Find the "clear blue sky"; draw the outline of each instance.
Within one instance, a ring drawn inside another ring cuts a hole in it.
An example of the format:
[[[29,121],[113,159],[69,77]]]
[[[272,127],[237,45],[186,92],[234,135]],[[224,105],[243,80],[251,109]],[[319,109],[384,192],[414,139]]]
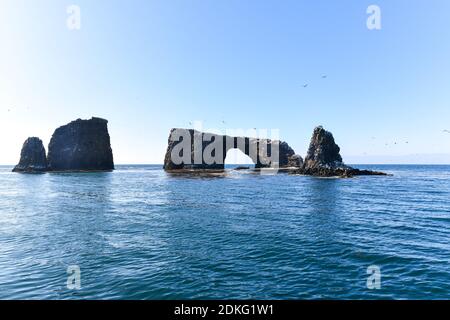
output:
[[[129,1],[55,0],[0,0],[0,164],[13,164],[18,161],[21,145],[28,136],[40,136],[47,145],[55,128],[77,118],[103,117],[108,119],[116,163],[162,163],[169,130],[173,127],[189,127],[188,121],[202,120],[205,128],[274,128],[300,154],[304,156],[313,128],[320,123],[333,132],[347,162],[407,162],[411,154],[423,154],[423,163],[434,157],[442,157],[437,161],[450,163],[450,155],[450,135],[442,131],[450,127],[450,0],[338,1],[199,0]],[[81,9],[81,30],[71,32],[66,25],[66,6],[76,3]],[[382,15],[382,29],[369,31],[366,26],[366,9],[371,4],[379,5]]]

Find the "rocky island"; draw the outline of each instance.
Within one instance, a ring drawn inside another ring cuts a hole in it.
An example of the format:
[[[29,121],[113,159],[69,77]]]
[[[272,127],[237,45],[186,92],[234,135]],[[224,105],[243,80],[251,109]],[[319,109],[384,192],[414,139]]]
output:
[[[167,148],[164,161],[164,167],[165,171],[182,170],[223,170],[227,152],[231,149],[238,149],[251,158],[257,169],[273,167],[275,159],[279,168],[286,168],[290,166],[299,166],[304,162],[300,156],[295,154],[294,150],[284,141],[246,137],[238,137],[201,132],[196,130],[190,129],[175,128],[170,131]],[[277,156],[273,154],[272,150],[278,150]],[[212,159],[205,159],[208,155]]]
[[[385,173],[353,168],[345,164],[340,154],[340,148],[336,143],[332,134],[320,126],[314,129],[309,148],[305,160],[299,155],[284,141],[246,137],[238,137],[216,134],[206,133],[191,129],[171,129],[163,167],[167,171],[172,172],[206,170],[224,170],[227,152],[231,149],[238,149],[251,158],[257,170],[268,168],[275,168],[282,172],[322,177],[350,177],[362,175],[386,175]],[[28,138],[23,144],[19,163],[12,172],[35,173],[69,171],[109,171],[114,170],[113,156],[107,124],[108,120],[94,117],[89,120],[78,119],[56,129],[50,141],[47,156],[42,141],[36,137]]]
[[[108,121],[104,119],[94,117],[89,120],[83,120],[79,119],[56,129],[49,144],[48,152],[48,156],[45,155],[45,149],[40,138],[28,138],[25,142],[22,148],[19,164],[12,170],[15,172],[24,172],[28,173],[56,171],[107,171],[114,170],[113,154],[110,143],[110,138],[107,126]]]
[[[291,172],[293,173],[323,177],[331,177],[335,176],[344,177],[351,177],[361,175],[386,175],[385,173],[366,170],[361,170],[353,168],[344,164],[343,160],[340,154],[340,147],[336,144],[332,133],[325,130],[322,126],[319,126],[314,129],[307,155],[303,164],[300,168]]]
[[[13,172],[34,172],[38,173],[47,171],[47,163],[46,152],[42,140],[36,137],[29,137],[24,143],[22,147],[19,164],[14,167]]]
[[[245,137],[234,137],[200,132],[192,129],[172,129],[169,134],[168,145],[164,161],[164,169],[170,172],[204,170],[223,170],[227,151],[234,148],[240,150],[251,158],[255,165],[255,169],[270,168],[276,168],[288,173],[323,177],[351,177],[361,175],[386,175],[385,173],[366,170],[361,170],[345,165],[340,154],[340,148],[335,142],[333,135],[321,126],[315,128],[305,160],[293,150],[287,143],[283,141]],[[204,154],[217,142],[219,147],[212,154],[213,162],[205,161]],[[274,146],[279,150],[275,157],[273,152]],[[205,142],[204,136],[208,136]],[[184,148],[179,146],[184,144]]]
[[[106,171],[114,169],[113,157],[107,125],[108,121],[104,119],[94,117],[89,120],[83,120],[79,119],[56,129],[50,141],[48,151],[48,167],[49,171]]]

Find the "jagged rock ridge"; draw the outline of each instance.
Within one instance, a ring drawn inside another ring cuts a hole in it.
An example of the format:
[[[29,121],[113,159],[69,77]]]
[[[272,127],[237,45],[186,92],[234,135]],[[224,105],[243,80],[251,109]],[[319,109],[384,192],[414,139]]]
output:
[[[340,152],[340,148],[335,142],[333,135],[329,132],[325,130],[322,126],[319,126],[314,129],[313,135],[311,139],[310,145],[304,163],[304,168],[309,169],[324,167],[335,168],[344,167],[343,161]]]
[[[361,175],[386,175],[385,173],[366,170],[361,170],[353,168],[344,164],[343,160],[340,154],[340,147],[336,144],[332,133],[327,131],[321,126],[314,129],[307,155],[301,169],[296,170],[295,173],[325,177],[339,176],[344,177],[349,177]]]

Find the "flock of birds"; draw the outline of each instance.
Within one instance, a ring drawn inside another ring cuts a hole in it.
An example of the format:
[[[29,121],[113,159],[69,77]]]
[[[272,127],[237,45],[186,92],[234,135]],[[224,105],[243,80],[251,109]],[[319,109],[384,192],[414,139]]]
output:
[[[441,132],[445,133],[450,134],[450,130],[444,130]],[[398,145],[401,143],[395,142],[394,141],[393,145]],[[409,144],[409,141],[405,141],[404,144]],[[385,143],[385,146],[389,146],[389,143]],[[372,140],[375,140],[376,138],[377,137],[372,137]]]
[[[450,134],[450,130],[444,130],[441,132],[445,133]],[[398,145],[402,143],[396,142],[391,143],[394,145]],[[220,122],[225,125],[227,123],[223,120]],[[193,124],[193,122],[190,121],[189,124],[191,127]],[[385,145],[386,147],[390,145],[390,143],[385,143]],[[405,141],[404,144],[409,144],[409,141]],[[370,139],[375,140],[376,140],[376,137],[373,137]],[[255,130],[257,130],[257,128],[252,128]]]
[[[304,83],[302,86],[303,88],[307,88],[309,85],[309,83]],[[450,130],[443,130],[443,134],[444,133],[450,134]],[[322,79],[326,79],[328,76],[325,74],[321,76]],[[224,125],[227,123],[223,120],[220,122]],[[394,141],[393,145],[397,145],[401,143],[395,142]],[[404,144],[409,144],[409,141],[405,141]],[[194,124],[191,122],[189,122],[189,125],[191,126]],[[385,143],[385,146],[389,146],[389,143]],[[372,140],[375,140],[376,138],[377,137],[372,137]],[[256,130],[256,128],[253,129]]]
[[[443,133],[450,134],[450,130],[445,129],[445,130],[442,131]],[[307,88],[309,85],[309,83],[305,83],[304,85],[303,83],[303,88]],[[329,76],[325,75],[322,75],[321,78],[323,79],[325,79]],[[221,124],[226,125],[226,123],[223,119],[221,122]],[[189,121],[189,126],[192,126],[193,124],[193,122],[191,121]],[[392,144],[397,145],[400,143],[395,142]],[[10,111],[11,113],[11,109],[7,109],[8,114]],[[389,143],[385,143],[385,146],[389,146]],[[372,136],[372,140],[374,140],[377,138],[373,137]],[[405,144],[409,144],[409,141],[406,141]],[[252,128],[255,130],[256,130],[256,128]],[[28,107],[27,109],[29,109]]]

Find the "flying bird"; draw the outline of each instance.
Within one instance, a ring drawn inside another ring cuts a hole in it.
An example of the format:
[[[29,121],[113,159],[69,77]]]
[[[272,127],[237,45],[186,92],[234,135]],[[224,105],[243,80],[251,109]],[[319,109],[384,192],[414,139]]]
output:
[[[308,84],[304,84],[303,87],[304,88],[308,87]]]
[[[444,133],[450,133],[450,130],[443,130]]]
[[[327,78],[327,75],[322,75],[323,80],[324,79]]]

